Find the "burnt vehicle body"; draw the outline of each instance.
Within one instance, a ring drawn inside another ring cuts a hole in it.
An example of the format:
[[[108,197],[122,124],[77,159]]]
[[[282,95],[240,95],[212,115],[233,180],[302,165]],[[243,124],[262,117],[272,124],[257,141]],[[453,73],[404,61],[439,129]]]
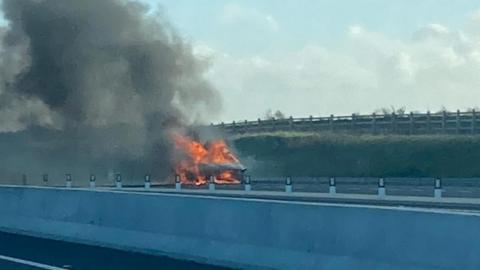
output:
[[[214,176],[218,180],[237,180],[241,181],[245,173],[246,169],[242,164],[238,163],[225,163],[223,164],[200,164],[199,168],[202,175],[209,176]]]

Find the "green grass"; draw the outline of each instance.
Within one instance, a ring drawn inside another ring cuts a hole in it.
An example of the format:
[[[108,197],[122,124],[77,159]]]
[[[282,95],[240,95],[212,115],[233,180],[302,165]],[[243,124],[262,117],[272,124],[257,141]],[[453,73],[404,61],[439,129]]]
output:
[[[250,134],[236,137],[231,140],[234,146],[248,167],[251,173],[266,175],[318,176],[396,176],[400,177],[413,176],[458,177],[480,177],[480,136],[424,135],[407,136],[403,135],[364,135],[322,134],[295,132],[278,132],[276,133]]]

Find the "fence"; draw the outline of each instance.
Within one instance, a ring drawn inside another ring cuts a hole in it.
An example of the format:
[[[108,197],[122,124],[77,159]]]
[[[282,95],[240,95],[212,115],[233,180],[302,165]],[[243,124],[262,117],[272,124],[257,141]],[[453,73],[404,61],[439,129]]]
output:
[[[262,120],[226,123],[210,124],[228,133],[236,134],[279,131],[303,131],[326,132],[366,133],[379,134],[477,134],[480,130],[480,120],[476,112],[473,110],[466,112],[448,112],[446,111],[434,113],[420,113],[398,114],[394,113],[390,114],[377,114],[361,115],[353,114],[349,116],[341,116],[317,117],[297,118],[273,119]]]
[[[243,191],[263,196],[275,195],[279,192],[303,194],[304,197],[315,196],[320,194],[369,195],[376,195],[382,198],[389,196],[430,197],[440,198],[444,197],[453,198],[463,198],[474,199],[478,205],[476,209],[480,209],[480,178],[448,178],[426,177],[337,177],[302,177],[298,176],[270,177],[263,177],[246,175],[238,182],[227,183],[223,181],[217,181],[213,176],[208,184],[196,185],[192,182],[182,183],[178,175],[168,181],[152,181],[151,174],[145,174],[143,181],[139,179],[134,183],[122,183],[122,174],[116,174],[114,183],[96,183],[97,177],[92,173],[89,179],[82,178],[74,182],[71,174],[66,174],[64,180],[51,181],[47,173],[41,176],[41,183],[27,182],[24,176],[21,183],[0,183],[0,186],[25,186],[75,189],[94,189],[107,190],[114,189],[128,191],[136,191],[147,190],[161,192],[167,192],[192,191],[198,194],[209,193],[218,190],[242,197],[247,194],[237,192]]]

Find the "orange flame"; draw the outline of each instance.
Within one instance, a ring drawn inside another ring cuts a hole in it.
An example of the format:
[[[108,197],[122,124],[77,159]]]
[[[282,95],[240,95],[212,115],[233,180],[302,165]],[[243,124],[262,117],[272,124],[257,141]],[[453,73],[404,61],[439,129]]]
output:
[[[175,168],[176,174],[180,176],[181,182],[186,184],[193,183],[196,185],[202,185],[207,183],[207,175],[200,169],[201,165],[240,164],[239,160],[231,152],[224,140],[216,140],[206,144],[205,145],[200,142],[178,134],[174,134],[172,135],[176,149],[183,154],[183,159],[177,163]],[[237,179],[233,170],[224,170],[213,174],[216,183],[221,184],[237,184],[241,182]]]

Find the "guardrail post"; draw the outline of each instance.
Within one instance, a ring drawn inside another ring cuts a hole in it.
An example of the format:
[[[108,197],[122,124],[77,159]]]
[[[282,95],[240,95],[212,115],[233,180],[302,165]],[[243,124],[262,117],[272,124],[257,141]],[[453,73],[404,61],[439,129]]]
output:
[[[330,177],[329,180],[329,193],[332,194],[336,194],[336,178],[334,177]]]
[[[252,176],[248,175],[244,177],[244,190],[248,192],[249,191],[251,191],[251,177]]]
[[[26,174],[22,174],[22,185],[25,185],[23,186],[27,185],[27,175]]]
[[[151,187],[151,178],[150,174],[146,174],[144,180],[144,188],[146,189],[150,189]]]
[[[391,117],[391,133],[396,133],[397,129],[397,116],[395,112],[392,112]]]
[[[443,193],[441,180],[440,178],[436,178],[434,181],[434,196],[437,200],[438,199],[442,197],[442,191]]]
[[[385,179],[383,178],[379,178],[378,183],[378,195],[381,199],[382,198],[386,196]]]
[[[65,176],[66,184],[66,188],[71,188],[72,186],[72,178],[71,174],[66,174]]]
[[[291,176],[287,176],[285,180],[285,192],[290,193],[294,192],[293,191],[293,185]]]
[[[209,189],[210,191],[214,191],[215,189],[215,176],[211,175],[209,178]]]
[[[181,189],[181,180],[179,175],[175,175],[175,189],[178,191],[182,190]]]
[[[376,113],[372,113],[371,120],[372,118],[372,133],[375,134],[376,132],[377,127],[376,126]]]
[[[442,113],[442,133],[446,133],[446,121],[447,117],[446,113],[447,114],[445,110],[443,110]]]
[[[95,189],[96,185],[96,178],[95,174],[91,174],[90,177],[90,187],[91,189]]]
[[[431,133],[431,115],[430,111],[427,111],[427,129],[428,133]]]
[[[43,174],[43,183],[46,187],[48,184],[48,174]]]
[[[409,127],[410,125],[410,134],[413,134],[414,133],[415,123],[414,116],[413,112],[410,112],[409,117],[410,123]]]
[[[460,114],[460,110],[457,110],[456,117],[456,134],[459,134],[460,133],[461,119]]]
[[[115,185],[116,183],[116,188],[121,189],[122,187],[122,175],[119,173],[117,173],[116,175],[116,179],[115,183],[116,181]]]
[[[475,109],[472,109],[472,113],[471,128],[471,133],[474,134],[475,132],[476,117],[476,113]]]
[[[332,133],[334,130],[334,116],[332,113],[329,118],[329,128]]]

